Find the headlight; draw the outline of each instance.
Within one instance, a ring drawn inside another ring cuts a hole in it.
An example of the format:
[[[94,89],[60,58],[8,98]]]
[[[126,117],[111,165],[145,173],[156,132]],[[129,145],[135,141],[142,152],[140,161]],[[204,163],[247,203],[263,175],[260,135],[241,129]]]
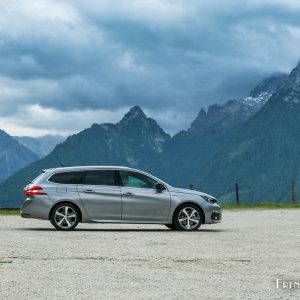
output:
[[[209,203],[214,204],[218,203],[217,199],[215,199],[215,198],[204,195],[201,195],[202,198]]]

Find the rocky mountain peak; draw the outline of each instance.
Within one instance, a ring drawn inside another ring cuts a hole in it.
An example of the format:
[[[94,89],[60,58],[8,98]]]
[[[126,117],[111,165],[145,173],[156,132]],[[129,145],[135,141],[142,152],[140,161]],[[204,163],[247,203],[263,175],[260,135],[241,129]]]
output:
[[[120,124],[127,124],[134,120],[143,120],[147,119],[147,117],[143,111],[140,106],[134,106],[126,113],[120,122]]]
[[[10,136],[4,131],[5,130],[0,129],[0,137],[6,138]]]
[[[205,117],[206,116],[206,112],[204,108],[202,107],[198,115],[198,117]]]
[[[264,93],[273,93],[277,88],[280,83],[284,80],[288,78],[288,74],[284,73],[277,73],[275,74],[270,76],[259,82],[257,86],[255,86],[253,90],[250,93],[250,97],[256,98],[257,97]]]
[[[157,123],[154,119],[147,117],[143,111],[140,106],[134,106],[128,111],[122,119],[117,125],[118,129],[122,136],[127,138],[128,143],[132,142],[135,146],[138,142],[140,144],[141,148],[146,147],[150,148],[156,152],[161,152],[163,147],[164,143],[171,138],[169,134],[165,133],[161,127]]]
[[[299,87],[300,85],[300,62],[291,72],[287,81],[287,83],[289,83],[293,85],[295,87]]]
[[[278,101],[282,103],[287,103],[289,107],[294,107],[295,104],[299,104],[300,102],[300,61],[299,63],[291,72],[287,79],[282,82],[279,86],[276,92],[270,101],[273,103]]]

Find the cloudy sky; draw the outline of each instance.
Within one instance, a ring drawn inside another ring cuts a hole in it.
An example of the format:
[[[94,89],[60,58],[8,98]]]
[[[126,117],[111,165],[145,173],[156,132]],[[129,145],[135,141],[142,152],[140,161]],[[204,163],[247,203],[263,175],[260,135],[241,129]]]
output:
[[[45,0],[8,1],[0,0],[0,128],[13,135],[29,135],[36,136],[48,133],[68,134],[80,131],[93,123],[117,122],[132,105],[140,105],[148,115],[156,119],[163,128],[171,134],[182,128],[187,128],[202,106],[206,108],[214,102],[223,102],[228,99],[245,96],[254,85],[263,78],[275,72],[289,72],[300,59],[300,0],[230,0],[226,1],[212,0],[118,0],[55,1]]]

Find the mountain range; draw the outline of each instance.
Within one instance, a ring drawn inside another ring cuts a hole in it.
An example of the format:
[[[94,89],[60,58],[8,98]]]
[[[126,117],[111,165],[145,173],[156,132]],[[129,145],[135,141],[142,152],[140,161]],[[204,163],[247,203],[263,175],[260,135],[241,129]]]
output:
[[[52,151],[56,144],[62,141],[64,137],[58,136],[53,136],[49,135],[36,138],[30,137],[13,137],[8,134],[4,131],[0,129],[0,182],[4,180],[19,170],[33,162],[39,159],[47,154]]]
[[[0,130],[0,171],[1,169],[0,176],[0,181],[4,180],[17,171],[27,165],[39,158],[36,154],[27,148],[21,145],[12,137],[2,130]]]
[[[264,80],[250,92],[249,96],[238,100],[230,100],[223,104],[214,104],[206,110],[202,108],[188,130],[182,131],[172,137],[163,131],[154,119],[148,118],[139,106],[133,107],[117,124],[93,124],[91,127],[69,137],[45,157],[30,164],[0,184],[0,206],[18,206],[22,199],[21,191],[27,182],[39,174],[42,169],[64,165],[125,165],[143,169],[152,173],[173,185],[186,187],[191,183],[198,189],[213,194],[225,202],[233,201],[234,183],[239,182],[241,190],[241,201],[248,203],[264,201],[288,201],[291,178],[299,179],[300,171],[300,147],[298,143],[300,136],[299,128],[300,122],[300,64],[289,74],[277,74]]]
[[[62,143],[65,139],[65,137],[58,135],[45,135],[43,136],[36,137],[24,136],[19,136],[21,137],[16,136],[14,137],[19,143],[33,152],[38,155],[39,159],[45,156],[51,152],[57,144]]]

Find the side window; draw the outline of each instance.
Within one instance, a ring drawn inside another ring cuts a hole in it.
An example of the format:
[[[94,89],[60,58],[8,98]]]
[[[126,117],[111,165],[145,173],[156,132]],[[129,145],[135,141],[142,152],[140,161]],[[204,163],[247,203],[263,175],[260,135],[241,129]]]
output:
[[[84,184],[91,185],[103,185],[112,186],[116,185],[114,173],[114,170],[90,170],[92,171],[87,171],[87,172],[83,181]]]
[[[142,188],[155,189],[156,187],[157,182],[151,178],[147,176],[136,172],[128,171],[120,171],[120,174],[122,181],[124,187],[131,187]]]
[[[49,181],[54,183],[67,184],[79,184],[84,173],[85,172],[80,171],[76,171],[74,172],[62,172],[53,174],[48,180]]]

